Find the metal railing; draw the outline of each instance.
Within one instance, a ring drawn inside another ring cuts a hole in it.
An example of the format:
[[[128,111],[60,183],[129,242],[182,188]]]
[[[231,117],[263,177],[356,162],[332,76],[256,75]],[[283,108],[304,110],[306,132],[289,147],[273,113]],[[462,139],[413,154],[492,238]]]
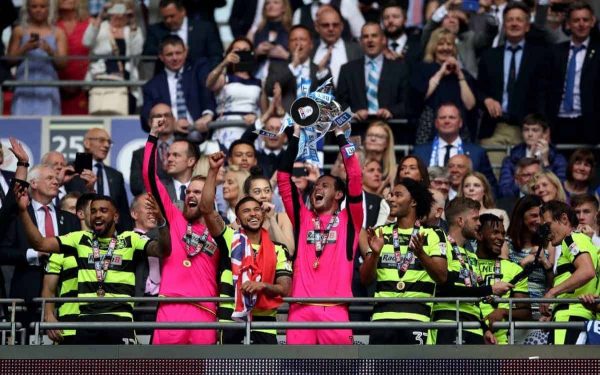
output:
[[[285,303],[321,303],[338,304],[361,303],[399,303],[403,304],[416,303],[454,303],[456,307],[455,321],[451,322],[407,322],[403,321],[393,322],[289,322],[256,322],[252,321],[244,322],[64,322],[44,323],[44,309],[46,303],[88,302],[98,302],[100,298],[35,298],[33,302],[42,303],[42,313],[40,321],[31,323],[35,333],[34,343],[40,344],[40,330],[55,329],[87,329],[92,330],[111,329],[225,329],[246,330],[244,345],[250,345],[250,332],[254,329],[401,329],[409,328],[428,329],[457,329],[457,344],[462,345],[463,329],[476,329],[481,327],[480,322],[461,322],[460,317],[460,303],[479,303],[483,299],[468,297],[392,298],[356,297],[352,298],[283,298]],[[514,344],[514,336],[515,330],[524,329],[562,329],[571,328],[584,329],[583,322],[553,322],[513,321],[513,303],[531,303],[569,304],[580,303],[579,299],[521,298],[494,298],[495,303],[508,303],[508,321],[494,323],[494,329],[505,329],[509,331],[510,344]],[[233,298],[211,297],[200,297],[196,298],[182,297],[133,297],[129,298],[102,298],[102,302],[157,302],[162,303],[209,302],[233,302]],[[595,301],[600,304],[600,298]]]
[[[14,346],[14,342],[17,329],[20,329],[21,325],[20,323],[16,322],[16,305],[24,303],[24,299],[10,298],[0,298],[0,305],[10,305],[10,321],[6,322],[0,322],[0,331],[2,331],[2,343],[4,343],[6,339],[6,331],[10,331],[10,340],[9,344]]]

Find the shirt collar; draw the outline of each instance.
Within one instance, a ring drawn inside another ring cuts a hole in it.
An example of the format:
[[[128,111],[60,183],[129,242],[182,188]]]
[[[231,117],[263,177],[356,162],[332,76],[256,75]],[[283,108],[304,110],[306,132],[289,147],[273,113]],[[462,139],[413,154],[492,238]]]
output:
[[[461,137],[459,136],[451,143],[450,144],[455,147],[459,147],[457,146],[462,143]],[[439,149],[441,149],[447,145],[448,144],[445,140],[440,137],[439,140]]]
[[[333,49],[335,49],[343,45],[344,42],[342,38],[340,38],[332,45]],[[319,49],[325,49],[325,51],[328,47],[328,44],[322,39],[321,38],[319,45]]]
[[[170,32],[175,34],[178,33],[183,30],[187,30],[188,26],[188,20],[187,16],[185,17],[184,17],[183,21],[179,29],[175,30],[173,30]],[[187,41],[185,41],[184,42],[187,46]]]
[[[36,212],[40,210],[44,205],[40,202],[34,199],[32,199],[31,202],[32,207],[34,212]],[[54,211],[54,207],[51,201],[48,205],[48,206],[50,210],[48,211],[52,212]]]
[[[374,61],[377,66],[380,67],[383,62],[383,57],[384,59],[383,52],[376,57],[375,58],[371,58],[365,55],[365,64],[367,64],[371,61]]]
[[[589,45],[590,39],[589,35],[584,42],[580,44],[581,47],[582,45],[585,50]],[[575,45],[572,40],[570,43],[570,48],[577,46]]]
[[[505,46],[505,50],[508,50],[509,48],[510,47],[515,46],[513,47],[520,46],[521,48],[521,50],[523,50],[525,43],[525,38],[522,39],[522,40],[515,45],[514,45],[508,41],[506,41]]]
[[[168,79],[174,79],[176,74],[178,73],[182,73],[183,71],[183,65],[182,68],[179,69],[179,71],[173,71],[165,67],[165,69],[167,76]]]

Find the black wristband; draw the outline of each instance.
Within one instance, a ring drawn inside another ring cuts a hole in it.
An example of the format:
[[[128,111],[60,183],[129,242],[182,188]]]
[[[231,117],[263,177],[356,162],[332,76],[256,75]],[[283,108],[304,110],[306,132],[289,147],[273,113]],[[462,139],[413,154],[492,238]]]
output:
[[[18,161],[17,164],[17,166],[23,166],[27,168],[31,165],[27,162]]]

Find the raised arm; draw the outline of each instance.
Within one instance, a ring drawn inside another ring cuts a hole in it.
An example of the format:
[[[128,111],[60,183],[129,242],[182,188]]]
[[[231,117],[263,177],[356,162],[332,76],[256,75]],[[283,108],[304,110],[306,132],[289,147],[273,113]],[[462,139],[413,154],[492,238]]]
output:
[[[38,251],[50,253],[56,253],[60,252],[60,245],[56,237],[43,237],[36,226],[33,222],[27,209],[30,203],[28,193],[22,190],[17,197],[17,203],[19,210],[19,217],[22,222],[26,236],[32,248]]]
[[[158,241],[152,241],[146,249],[146,255],[160,258],[167,257],[171,254],[171,241],[168,223],[162,213],[156,200],[152,195],[148,195],[145,200],[144,205],[148,212],[150,218],[154,220],[157,224],[158,232],[159,232]]]
[[[355,146],[351,144],[345,136],[343,129],[337,128],[335,130],[336,139],[340,148],[344,165],[346,170],[347,178],[348,195],[347,199],[348,207],[350,211],[353,225],[355,229],[355,233],[358,234],[362,226],[364,212],[362,205],[363,200],[362,189],[362,173]]]
[[[215,208],[216,181],[219,170],[224,163],[225,159],[225,155],[222,151],[209,155],[209,169],[203,189],[201,199],[199,205],[199,209],[203,216],[207,227],[212,237],[216,237],[221,235],[225,229],[225,223]]]

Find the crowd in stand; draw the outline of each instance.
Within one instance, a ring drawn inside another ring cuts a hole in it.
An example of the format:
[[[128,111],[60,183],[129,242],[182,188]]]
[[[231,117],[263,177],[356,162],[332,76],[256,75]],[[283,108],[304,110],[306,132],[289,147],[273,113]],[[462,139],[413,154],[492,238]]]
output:
[[[509,333],[493,324],[508,320],[509,306],[493,297],[556,297],[555,304],[514,304],[512,320],[579,321],[595,319],[600,222],[595,155],[590,147],[562,155],[553,142],[596,145],[600,138],[595,122],[599,115],[600,65],[598,27],[592,7],[584,1],[539,3],[480,0],[474,8],[464,0],[387,2],[340,0],[324,4],[284,0],[234,1],[230,23],[235,39],[224,51],[210,10],[177,0],[159,1],[160,22],[147,25],[133,2],[89,3],[85,10],[77,0],[28,0],[23,3],[21,22],[13,27],[5,61],[16,65],[16,78],[43,79],[139,80],[140,72],[134,60],[64,60],[66,55],[87,54],[122,56],[157,55],[146,84],[127,90],[129,113],[140,113],[142,128],[149,133],[146,145],[132,154],[130,176],[133,201],[129,203],[122,173],[104,163],[114,141],[106,130],[96,127],[86,132],[83,145],[93,162],[82,169],[52,150],[34,167],[17,139],[10,139],[18,170],[0,173],[0,260],[8,287],[0,295],[25,299],[26,309],[16,316],[25,326],[40,319],[33,297],[75,296],[97,298],[97,302],[45,306],[44,321],[133,321],[134,304],[102,301],[104,297],[153,296],[180,297],[234,297],[234,303],[159,303],[154,318],[159,322],[225,322],[234,320],[275,321],[282,297],[478,297],[481,302],[460,304],[460,320],[480,323],[480,328],[464,331],[464,344],[506,344]],[[340,154],[329,172],[323,169],[324,160],[303,159],[302,128],[285,120],[293,102],[331,80],[336,101],[353,113],[352,126],[337,127],[316,146],[339,145]],[[456,320],[456,304],[379,302],[367,316],[349,314],[348,304],[290,303],[288,322],[368,320],[377,321],[440,322]],[[18,87],[13,93],[12,115],[87,114],[88,93],[79,88]],[[369,334],[371,344],[455,344],[456,330],[405,329],[374,329]],[[155,330],[153,344],[191,344],[240,343],[245,333],[232,330]],[[136,333],[129,329],[104,331],[84,330],[48,330],[48,337],[59,344],[136,343]],[[350,329],[291,330],[286,330],[288,344],[352,344]],[[518,331],[516,343],[580,344],[580,329]],[[275,330],[252,330],[252,343],[277,344]],[[411,153],[397,161],[394,146],[401,140],[415,145]],[[244,126],[210,130],[213,120],[235,120]],[[510,153],[486,152],[484,145],[511,145]],[[35,55],[52,58],[32,60],[27,67],[19,58]],[[561,298],[581,298],[581,304],[560,303]],[[498,176],[491,165],[502,165]]]

